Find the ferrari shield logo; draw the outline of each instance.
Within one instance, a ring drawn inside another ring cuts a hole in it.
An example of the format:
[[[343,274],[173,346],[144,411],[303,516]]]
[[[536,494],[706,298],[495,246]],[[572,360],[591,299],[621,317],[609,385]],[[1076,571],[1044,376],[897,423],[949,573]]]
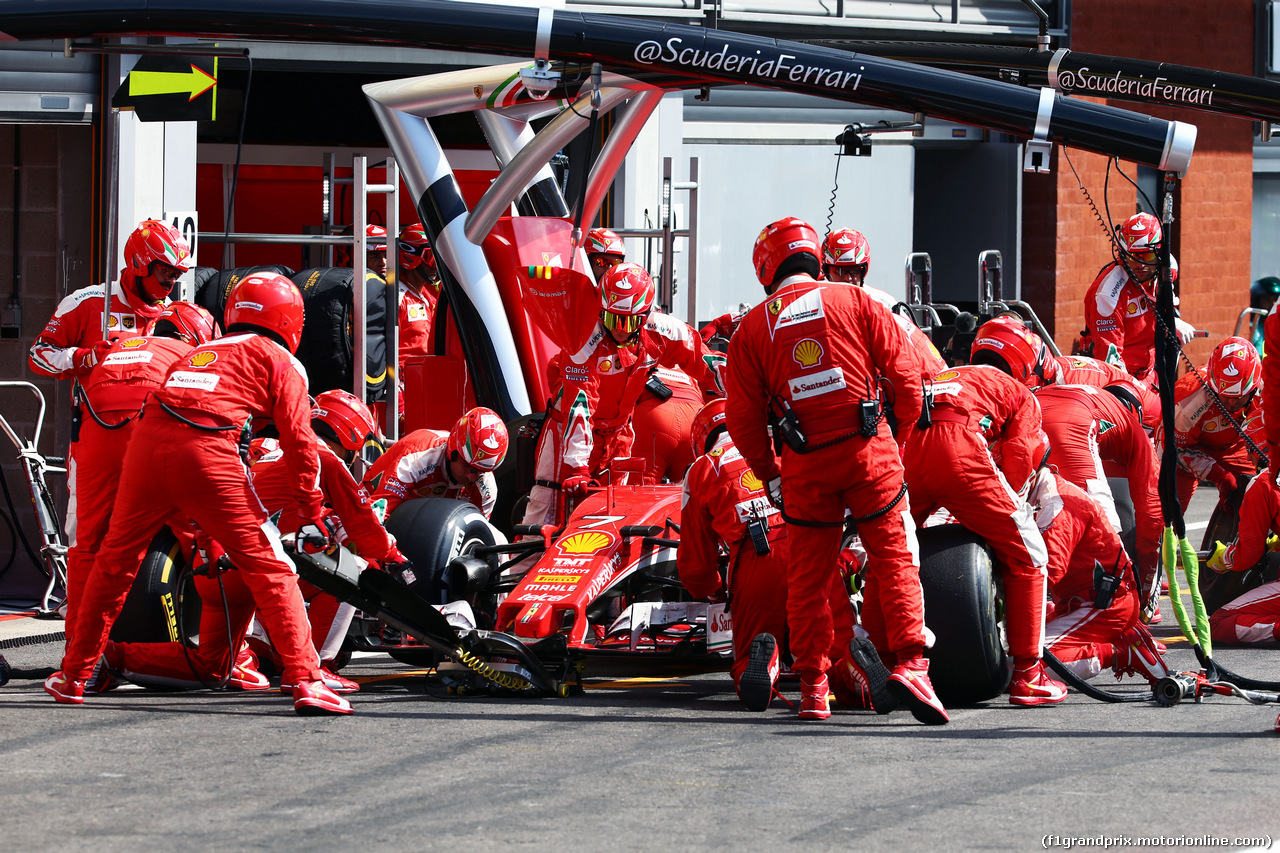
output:
[[[479,85],[473,86],[473,93],[477,99],[483,99],[483,87]]]

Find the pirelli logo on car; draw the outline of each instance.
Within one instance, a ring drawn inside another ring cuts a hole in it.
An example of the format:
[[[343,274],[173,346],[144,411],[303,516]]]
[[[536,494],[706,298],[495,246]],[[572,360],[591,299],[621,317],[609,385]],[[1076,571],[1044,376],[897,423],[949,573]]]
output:
[[[219,375],[206,373],[195,373],[187,371],[172,371],[166,381],[164,387],[210,391],[214,390],[220,379]]]
[[[789,380],[789,392],[792,400],[800,400],[825,394],[844,389],[846,385],[841,368],[837,367],[831,369],[795,378]]]
[[[531,583],[542,584],[577,584],[585,575],[574,574],[570,575],[562,574],[538,574],[532,579]]]

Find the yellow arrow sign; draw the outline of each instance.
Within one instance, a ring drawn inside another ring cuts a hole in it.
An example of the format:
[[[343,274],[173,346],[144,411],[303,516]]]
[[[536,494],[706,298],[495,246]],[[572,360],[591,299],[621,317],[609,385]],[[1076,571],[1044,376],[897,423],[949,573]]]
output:
[[[139,96],[189,93],[189,102],[207,91],[217,83],[216,78],[192,64],[189,72],[162,72],[134,71],[129,74],[129,96]]]

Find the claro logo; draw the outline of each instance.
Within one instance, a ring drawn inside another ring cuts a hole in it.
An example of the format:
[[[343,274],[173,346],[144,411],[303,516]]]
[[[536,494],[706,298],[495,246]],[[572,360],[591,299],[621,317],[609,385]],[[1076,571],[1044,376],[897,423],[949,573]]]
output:
[[[856,71],[820,66],[793,63],[797,56],[784,53],[771,54],[758,50],[748,54],[731,51],[728,43],[721,46],[686,47],[682,38],[674,37],[662,42],[650,40],[639,43],[632,54],[637,62],[647,65],[659,63],[736,73],[744,77],[773,80],[785,79],[794,83],[809,84],[832,90],[853,91],[859,88],[865,66],[860,66]]]

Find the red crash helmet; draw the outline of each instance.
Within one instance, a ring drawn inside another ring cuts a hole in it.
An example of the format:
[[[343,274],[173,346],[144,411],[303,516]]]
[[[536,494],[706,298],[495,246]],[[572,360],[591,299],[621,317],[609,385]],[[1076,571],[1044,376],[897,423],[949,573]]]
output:
[[[820,265],[821,261],[818,235],[811,225],[795,217],[787,217],[766,226],[758,236],[754,246],[752,259],[753,267],[761,284],[767,288],[773,285],[775,275],[782,263],[795,254],[810,254]]]
[[[652,309],[656,296],[656,286],[649,274],[643,267],[634,263],[621,263],[607,270],[603,276],[600,285],[602,305],[602,321],[607,329],[621,328],[630,334],[638,330]]]
[[[368,224],[365,229],[366,243],[366,251],[385,251],[387,243],[387,233],[385,228],[381,226],[373,224]]]
[[[278,337],[291,353],[296,353],[301,337],[304,317],[303,298],[291,280],[281,275],[269,273],[256,273],[247,276],[234,286],[228,296],[224,316],[228,331],[234,331],[237,325],[249,326],[257,330],[264,330]]]
[[[167,297],[172,287],[172,281],[162,282],[154,276],[153,264],[160,264],[181,274],[191,269],[190,250],[186,241],[175,228],[159,220],[146,220],[139,225],[126,241],[124,252],[126,269],[138,279],[140,293],[148,302],[159,303]]]
[[[862,266],[864,274],[869,266],[870,255],[869,244],[862,232],[851,229],[839,229],[827,235],[822,244],[822,261],[825,266]]]
[[[212,314],[204,308],[185,301],[177,301],[169,304],[156,320],[151,333],[156,336],[180,339],[194,346],[202,344],[219,337],[221,333]]]
[[[979,329],[971,349],[971,363],[995,366],[1032,389],[1049,383],[1049,376],[1044,369],[1051,357],[1046,345],[1039,337],[1027,329],[1021,321],[1008,317],[999,317],[987,321]]]
[[[585,250],[589,256],[602,255],[616,258],[620,261],[625,260],[625,246],[622,239],[612,230],[605,228],[595,228],[588,232],[585,245]]]
[[[492,471],[500,465],[506,455],[509,443],[508,431],[500,416],[492,410],[484,407],[478,407],[471,410],[458,420],[450,432],[446,449],[451,457],[456,452],[468,464],[477,469]]]
[[[1162,237],[1162,228],[1156,217],[1148,213],[1139,213],[1129,217],[1121,227],[1118,234],[1121,244],[1128,256],[1143,264],[1156,264],[1158,260],[1158,252],[1161,247]]]
[[[357,452],[363,448],[366,442],[376,435],[376,425],[370,410],[355,396],[347,391],[335,389],[323,392],[316,397],[311,413],[312,427],[322,438],[331,438],[347,451]]]
[[[725,398],[721,397],[712,400],[704,405],[695,416],[691,426],[691,442],[695,455],[701,456],[709,451],[711,442],[716,432],[725,428],[726,414]]]
[[[1241,337],[1233,336],[1225,339],[1217,346],[1210,357],[1207,367],[1209,381],[1215,391],[1223,397],[1243,397],[1255,391],[1261,377],[1261,360],[1250,342]]]
[[[414,223],[403,228],[398,238],[399,265],[401,269],[412,270],[424,265],[429,278],[436,278],[436,260],[428,238],[421,223]]]

